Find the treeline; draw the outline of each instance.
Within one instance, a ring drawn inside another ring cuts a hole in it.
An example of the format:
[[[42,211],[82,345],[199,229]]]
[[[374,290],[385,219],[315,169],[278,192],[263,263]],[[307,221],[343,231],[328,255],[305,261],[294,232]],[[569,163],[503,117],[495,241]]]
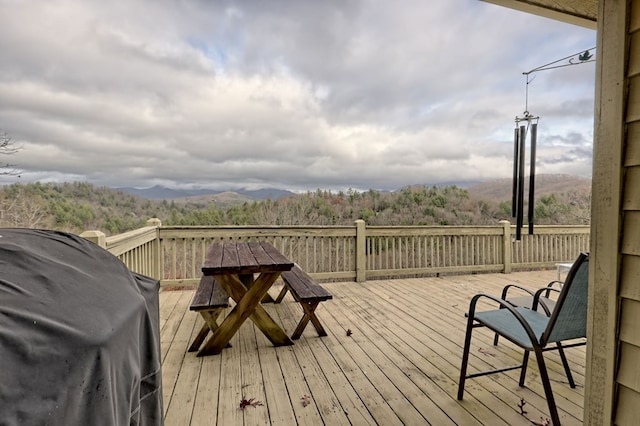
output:
[[[147,200],[124,192],[80,182],[57,184],[51,183],[17,184],[0,187],[0,227],[47,228],[79,233],[85,230],[100,230],[109,235],[120,233],[143,226],[150,217],[158,217],[164,225],[191,226],[228,225],[351,225],[358,218],[370,225],[477,225],[494,224],[503,219],[511,219],[511,201],[479,199],[465,189],[455,186],[436,187],[422,186],[407,187],[395,192],[384,192],[373,190],[362,192],[351,190],[344,192],[320,190],[273,200],[253,201],[223,208],[211,203],[199,203]],[[542,195],[536,202],[535,212],[537,224],[589,224],[590,194],[570,192],[565,193]]]

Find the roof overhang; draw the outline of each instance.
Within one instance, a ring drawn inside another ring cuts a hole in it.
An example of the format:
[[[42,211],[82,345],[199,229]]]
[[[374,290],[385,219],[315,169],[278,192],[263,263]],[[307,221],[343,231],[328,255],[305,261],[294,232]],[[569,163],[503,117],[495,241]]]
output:
[[[596,30],[597,22],[598,0],[481,0],[483,1],[537,15]]]

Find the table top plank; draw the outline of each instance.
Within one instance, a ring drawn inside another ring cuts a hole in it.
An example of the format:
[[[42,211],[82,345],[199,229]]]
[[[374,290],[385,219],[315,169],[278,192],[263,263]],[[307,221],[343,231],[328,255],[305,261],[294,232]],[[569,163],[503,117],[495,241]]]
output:
[[[207,252],[202,270],[204,275],[247,274],[265,272],[287,271],[293,267],[293,263],[285,257],[273,247],[270,243],[264,242],[227,242],[212,244]]]
[[[222,257],[223,259],[223,244],[214,244],[210,246],[207,252],[206,257],[205,263],[212,268],[217,268],[221,267]]]
[[[238,264],[246,268],[256,267],[260,266],[259,260],[255,258],[248,244],[244,243],[238,243],[234,245],[237,252],[237,256]]]
[[[278,262],[274,261],[272,257],[267,251],[274,247],[267,243],[263,244],[258,242],[248,242],[248,247],[256,260],[260,264],[266,266],[276,265]]]
[[[260,245],[264,250],[266,254],[270,257],[275,264],[288,264],[292,262],[287,258],[271,244],[266,242],[261,242]]]
[[[220,262],[221,267],[235,267],[241,265],[239,256],[237,250],[236,244],[223,243],[222,258]]]

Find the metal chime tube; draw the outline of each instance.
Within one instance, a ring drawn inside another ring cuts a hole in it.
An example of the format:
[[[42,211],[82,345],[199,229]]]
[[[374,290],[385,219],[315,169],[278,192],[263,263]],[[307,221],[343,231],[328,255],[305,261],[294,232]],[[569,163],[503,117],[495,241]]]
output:
[[[528,214],[528,233],[533,236],[534,226],[534,213],[535,201],[534,197],[535,177],[535,167],[536,151],[537,129],[537,123],[533,123],[531,126],[531,144],[530,167],[529,189]]]
[[[523,225],[524,195],[524,182],[525,178],[524,174],[525,164],[526,129],[525,126],[520,126],[519,144],[518,152],[519,150],[518,184],[516,229],[516,239],[521,240],[521,232]]]
[[[513,169],[512,192],[512,217],[517,217],[517,205],[518,177],[519,155],[519,130],[517,126],[514,130],[514,154]]]

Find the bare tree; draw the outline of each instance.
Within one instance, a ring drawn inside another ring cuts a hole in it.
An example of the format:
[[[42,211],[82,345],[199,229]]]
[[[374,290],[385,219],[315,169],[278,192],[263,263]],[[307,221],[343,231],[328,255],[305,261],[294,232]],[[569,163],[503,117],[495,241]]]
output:
[[[45,208],[43,200],[38,196],[34,196],[27,194],[21,186],[20,186],[16,195],[0,200],[0,225],[4,226],[20,228],[34,228],[43,226],[47,220],[47,212]]]
[[[0,129],[0,154],[5,155],[12,155],[18,152],[22,147],[20,146],[16,146],[13,140],[7,133]],[[0,175],[16,175],[20,173],[18,170],[14,169],[15,165],[10,163],[4,162],[0,162]]]

